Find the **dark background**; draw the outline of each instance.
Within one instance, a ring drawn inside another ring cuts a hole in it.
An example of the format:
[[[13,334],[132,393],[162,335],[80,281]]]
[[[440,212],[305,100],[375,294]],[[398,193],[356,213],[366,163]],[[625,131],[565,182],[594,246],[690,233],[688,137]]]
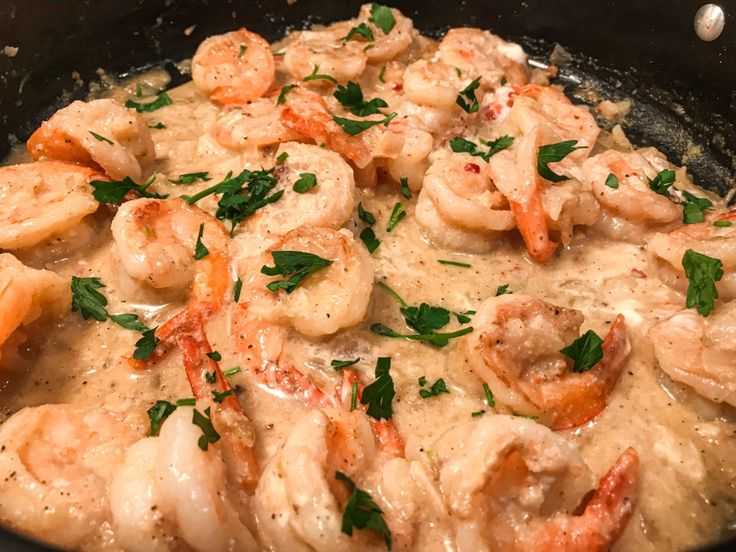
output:
[[[573,65],[560,71],[569,96],[582,102],[584,89],[594,89],[609,99],[633,98],[634,108],[624,128],[638,145],[656,145],[677,164],[690,144],[700,145],[704,155],[687,164],[699,184],[724,194],[734,186],[736,135],[736,0],[719,2],[727,13],[726,30],[716,42],[703,43],[693,31],[693,16],[702,2],[686,0],[527,0],[523,1],[397,0],[389,2],[413,19],[418,30],[435,35],[452,26],[479,26],[521,43],[535,60],[546,61],[556,41],[574,55]],[[0,52],[5,45],[21,47],[13,59],[0,54],[0,158],[7,152],[12,135],[24,141],[41,120],[72,99],[84,97],[89,81],[96,79],[99,66],[114,74],[125,73],[191,56],[203,37],[244,26],[273,41],[287,30],[307,24],[350,18],[357,14],[361,1],[299,0],[290,7],[285,0],[63,0],[0,0]],[[1,551],[31,550],[0,530]],[[71,72],[77,71],[86,84],[77,86]],[[183,30],[196,24],[193,34],[185,37]]]

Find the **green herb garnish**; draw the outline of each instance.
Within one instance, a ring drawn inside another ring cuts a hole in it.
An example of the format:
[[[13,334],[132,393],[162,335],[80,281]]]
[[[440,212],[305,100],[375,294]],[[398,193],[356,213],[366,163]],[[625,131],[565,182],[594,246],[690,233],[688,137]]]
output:
[[[497,287],[497,289],[495,293],[495,296],[499,296],[503,295],[508,292],[507,291],[510,284],[505,284]]]
[[[421,398],[426,399],[437,396],[442,393],[448,393],[449,395],[449,390],[444,379],[440,378],[431,385],[429,389],[423,388],[426,383],[426,378],[422,377],[418,379],[420,387],[419,394]]]
[[[333,95],[340,103],[347,110],[354,115],[363,117],[374,114],[381,114],[379,108],[384,108],[389,106],[384,100],[377,98],[367,101],[364,98],[362,90],[359,84],[349,81],[346,86],[338,85],[336,90]]]
[[[114,143],[113,141],[103,136],[92,131],[88,131],[96,140],[108,143],[108,144],[113,145]]]
[[[298,86],[297,84],[290,84],[282,87],[277,100],[277,105],[283,105],[286,101],[286,95],[292,90]]]
[[[398,201],[394,206],[387,225],[386,230],[390,233],[394,228],[406,215],[404,208],[404,203]]]
[[[460,153],[465,153],[482,158],[487,163],[491,157],[497,153],[511,146],[514,140],[512,136],[504,135],[493,141],[485,141],[481,139],[481,143],[487,146],[488,150],[484,152],[480,150],[478,145],[473,142],[461,137],[457,137],[450,140],[449,144],[453,152]]]
[[[552,162],[559,162],[577,149],[584,149],[586,146],[576,146],[577,140],[568,140],[539,147],[537,157],[537,171],[540,176],[552,182],[558,183],[567,180],[568,177],[560,175],[552,171],[547,165]]]
[[[217,442],[221,437],[214,427],[211,420],[210,406],[204,410],[204,415],[195,408],[193,411],[193,416],[192,423],[200,428],[203,434],[198,440],[198,447],[204,451],[208,451],[208,444]]]
[[[330,75],[324,74],[318,74],[319,69],[319,65],[315,65],[311,74],[304,78],[303,81],[307,82],[315,80],[326,80],[331,82],[337,84],[337,80]]]
[[[293,190],[298,193],[303,194],[307,192],[313,188],[317,185],[317,179],[315,174],[311,173],[301,173],[298,180],[294,182],[293,186]]]
[[[713,207],[713,203],[706,198],[698,197],[684,190],[680,190],[684,197],[683,206],[683,222],[686,224],[690,224],[704,222],[705,218],[704,211]]]
[[[345,42],[350,41],[354,37],[361,37],[372,42],[375,38],[372,30],[367,26],[365,22],[361,22],[360,24],[350,29],[346,36],[341,39]]]
[[[485,397],[486,402],[487,406],[491,408],[495,407],[495,400],[492,392],[490,388],[487,383],[483,382],[483,389]]]
[[[373,253],[379,246],[381,242],[376,236],[374,231],[369,227],[365,227],[359,235],[360,240],[362,241],[370,253]]]
[[[573,360],[572,372],[581,373],[588,371],[603,359],[604,354],[601,346],[604,341],[594,331],[589,330],[568,346],[560,350],[562,354]]]
[[[344,368],[357,364],[361,360],[361,356],[357,358],[352,360],[338,360],[334,359],[330,362],[334,370],[338,371]]]
[[[475,93],[476,89],[479,87],[480,81],[480,76],[470,83],[467,87],[460,91],[456,99],[456,103],[467,113],[476,113],[479,109],[479,103]],[[466,99],[471,101],[471,103],[467,103]]]
[[[92,194],[95,200],[101,203],[119,204],[130,191],[135,192],[141,197],[157,199],[164,199],[168,197],[168,194],[160,194],[148,192],[147,189],[155,180],[155,176],[152,176],[147,182],[142,185],[136,184],[130,177],[126,177],[119,181],[113,181],[93,180],[89,182],[93,189]]]
[[[688,282],[686,301],[686,308],[696,308],[697,312],[703,316],[707,316],[713,311],[715,300],[719,296],[714,282],[720,281],[724,274],[722,261],[697,252],[691,249],[687,249],[682,259],[682,263]]]
[[[439,258],[438,263],[443,265],[454,266],[464,268],[472,268],[471,264],[456,261],[440,259]]]
[[[358,215],[360,219],[368,225],[372,225],[376,222],[375,217],[371,212],[366,211],[363,207],[361,202],[358,206]]]
[[[223,372],[224,377],[231,377],[236,374],[241,372],[242,371],[240,366],[235,366],[235,367],[228,369]]]
[[[375,419],[379,420],[383,418],[388,419],[392,418],[392,400],[395,395],[394,383],[390,373],[391,361],[391,357],[378,357],[375,370],[375,380],[363,389],[363,392],[360,400],[361,404],[368,405],[366,413]]]
[[[282,275],[287,277],[286,279],[273,281],[265,286],[272,291],[276,291],[283,289],[288,293],[292,293],[304,279],[308,276],[331,265],[333,261],[327,260],[310,253],[298,251],[272,251],[271,253],[274,263],[273,268],[265,265],[261,268],[261,273],[271,276]]]
[[[197,180],[208,181],[212,179],[209,176],[208,172],[195,172],[191,173],[186,173],[182,174],[176,179],[170,179],[169,182],[179,185],[187,185],[195,183]]]
[[[404,177],[400,178],[400,191],[403,196],[407,199],[410,199],[412,196],[411,190],[410,190],[408,182],[408,178]]]
[[[387,127],[391,121],[398,115],[395,111],[383,119],[377,120],[353,120],[340,117],[332,116],[332,119],[349,135],[354,136],[374,126],[382,124]]]
[[[335,471],[335,478],[346,483],[350,486],[351,495],[345,506],[342,517],[341,527],[341,531],[351,537],[353,533],[353,528],[362,529],[368,528],[384,536],[387,548],[390,552],[392,546],[391,535],[388,527],[382,515],[382,511],[373,500],[370,494],[362,490],[358,489],[350,477],[339,471]]]
[[[612,173],[610,173],[607,177],[605,181],[605,185],[613,189],[618,189],[619,187],[619,183],[618,179],[616,175]]]
[[[128,100],[124,103],[126,108],[134,108],[138,113],[147,112],[152,112],[173,103],[167,92],[163,92],[158,95],[154,101],[145,103],[136,102],[132,100]]]
[[[194,260],[199,260],[205,257],[209,254],[209,250],[207,248],[202,242],[203,233],[204,229],[204,223],[200,224],[196,243],[194,255]]]
[[[148,435],[150,436],[154,436],[158,435],[161,426],[165,420],[167,418],[177,409],[176,405],[164,400],[158,400],[154,405],[147,410],[147,414],[150,421],[150,427]]]
[[[370,13],[369,21],[382,30],[384,34],[389,34],[395,25],[396,22],[393,13],[389,7],[375,3],[372,3]]]

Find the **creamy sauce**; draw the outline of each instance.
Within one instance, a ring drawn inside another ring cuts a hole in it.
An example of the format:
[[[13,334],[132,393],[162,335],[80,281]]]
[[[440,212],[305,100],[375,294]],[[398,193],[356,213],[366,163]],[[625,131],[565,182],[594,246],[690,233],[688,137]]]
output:
[[[640,500],[636,512],[615,548],[619,550],[670,550],[697,547],[735,531],[736,507],[736,443],[733,411],[702,399],[670,380],[659,370],[647,332],[653,323],[684,307],[685,295],[663,284],[644,246],[606,239],[583,227],[576,228],[572,242],[544,266],[530,260],[516,232],[499,239],[488,254],[461,253],[429,244],[414,216],[416,193],[407,203],[407,215],[390,234],[384,230],[398,195],[395,185],[361,186],[358,180],[358,199],[378,220],[374,227],[382,244],[372,256],[376,282],[386,282],[410,304],[429,303],[457,312],[473,311],[501,285],[509,284],[509,292],[533,295],[551,303],[580,310],[586,315],[582,330],[592,329],[602,336],[617,313],[626,315],[633,347],[631,357],[602,414],[580,427],[560,432],[579,446],[584,460],[600,477],[624,449],[634,446],[641,460]],[[144,411],[157,400],[191,397],[179,352],[174,351],[157,364],[137,372],[126,362],[139,335],[109,322],[83,321],[78,313],[69,313],[63,320],[36,325],[25,331],[28,340],[6,344],[0,376],[0,421],[26,406],[54,403],[101,406],[116,412]],[[376,321],[394,328],[404,328],[397,304],[381,287],[375,287],[365,322],[325,339],[308,339],[291,330],[286,351],[290,360],[326,391],[340,382],[329,364],[332,359],[363,358],[355,367],[371,382],[375,357],[390,356],[396,390],[393,419],[407,442],[407,457],[431,456],[436,438],[454,424],[471,421],[471,413],[484,409],[482,382],[469,368],[460,353],[464,337],[439,350],[427,344],[377,336],[368,329]],[[274,150],[235,152],[218,145],[210,132],[221,109],[206,99],[189,83],[169,91],[173,105],[143,115],[151,125],[161,122],[167,128],[151,130],[156,149],[154,192],[188,196],[223,178],[227,172],[271,166]],[[104,283],[110,312],[137,312],[151,328],[161,323],[183,308],[187,298],[161,292],[133,280],[121,269],[109,227],[115,208],[104,206],[68,234],[16,255],[30,267],[46,268],[64,276],[98,276]],[[256,455],[264,466],[306,410],[298,401],[285,400],[260,385],[245,370],[230,378],[256,431]],[[240,226],[231,244],[234,274],[273,240],[253,221]],[[229,305],[208,323],[207,333],[213,349],[221,352],[223,369],[244,363],[228,331],[232,309]],[[450,392],[426,400],[419,397],[417,380],[424,375],[429,383],[444,377]],[[171,185],[167,179],[197,171],[208,171],[212,181],[184,186]],[[116,548],[103,534],[84,548]],[[107,94],[125,99],[135,85],[128,84]],[[355,214],[346,227],[357,235],[364,226]],[[471,264],[471,269],[439,264],[440,258]],[[214,213],[215,201],[211,196],[197,205]],[[369,67],[365,82],[375,82],[376,67]],[[463,328],[454,318],[443,332]],[[28,160],[22,153],[7,160],[7,164]],[[277,82],[286,81],[282,66],[277,65]]]

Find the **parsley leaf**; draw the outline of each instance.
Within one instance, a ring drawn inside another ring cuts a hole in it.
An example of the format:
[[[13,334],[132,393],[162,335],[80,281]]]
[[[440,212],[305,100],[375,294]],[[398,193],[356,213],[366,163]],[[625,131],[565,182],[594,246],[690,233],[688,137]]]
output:
[[[461,137],[457,137],[450,140],[449,144],[453,152],[460,153],[467,153],[479,157],[488,162],[491,157],[497,153],[511,146],[514,140],[513,136],[504,135],[493,141],[480,141],[490,148],[485,152],[480,151],[478,145],[473,142]]]
[[[205,373],[205,381],[210,384],[215,384],[217,380],[217,373],[215,372],[209,372],[209,371]]]
[[[151,125],[148,125],[150,129],[165,129],[167,128],[165,124],[159,121],[155,124]]]
[[[346,42],[350,40],[354,37],[359,36],[371,41],[375,40],[375,38],[372,30],[367,26],[365,22],[361,22],[360,24],[350,29],[346,36],[341,39]]]
[[[476,113],[479,109],[479,103],[474,91],[479,87],[480,81],[480,76],[470,83],[467,87],[460,91],[456,99],[456,103],[467,113]],[[466,98],[472,102],[467,104]]]
[[[668,197],[670,188],[674,183],[676,178],[676,174],[674,170],[666,169],[658,173],[653,180],[649,178],[649,188],[659,194]]]
[[[394,27],[396,22],[393,13],[389,7],[375,3],[372,3],[370,13],[369,21],[382,30],[384,34],[389,34]]]
[[[365,227],[359,235],[360,240],[362,241],[370,253],[373,253],[379,246],[381,242],[376,236],[374,231],[369,227]]]
[[[439,264],[451,266],[455,266],[463,268],[472,268],[472,265],[466,263],[455,261],[440,259],[438,261]]]
[[[394,206],[387,225],[386,230],[390,233],[394,228],[406,215],[404,208],[404,203],[398,201]]]
[[[683,222],[686,224],[699,223],[705,221],[704,211],[713,207],[712,202],[706,198],[698,197],[684,190],[680,190],[684,197],[683,206]]]
[[[142,185],[137,185],[130,177],[126,177],[119,181],[113,181],[93,180],[89,182],[93,189],[93,196],[95,200],[101,203],[106,203],[117,204],[123,201],[126,195],[131,191],[135,192],[141,197],[157,199],[164,199],[168,197],[168,194],[158,194],[145,191],[154,181],[156,177],[151,177],[147,182]]]
[[[288,152],[284,151],[276,157],[276,161],[278,164],[282,164],[287,160],[289,155]]]
[[[353,360],[337,360],[335,359],[331,361],[331,365],[334,370],[338,371],[344,368],[357,364],[361,360],[361,356]]]
[[[204,410],[204,415],[195,408],[193,411],[193,416],[192,423],[200,428],[203,434],[198,441],[198,445],[201,450],[208,451],[208,444],[217,442],[221,437],[214,427],[211,420],[210,406]]]
[[[242,290],[243,283],[241,279],[238,277],[234,284],[233,290],[234,300],[236,303],[239,301]]]
[[[92,131],[88,131],[96,140],[108,143],[108,144],[113,145],[113,141],[103,136]]]
[[[698,313],[703,316],[708,316],[714,307],[714,301],[719,296],[714,282],[720,281],[724,273],[721,260],[704,255],[688,248],[682,259],[682,263],[688,282],[686,301],[686,308],[696,308]]]
[[[311,173],[301,173],[298,180],[294,182],[293,186],[293,190],[298,193],[302,194],[307,192],[313,188],[317,185],[317,179],[315,174]]]
[[[379,77],[378,77],[381,83],[385,83],[386,82],[385,79],[386,65],[383,65],[379,73]]]
[[[578,373],[586,372],[595,366],[603,357],[603,351],[601,346],[603,341],[594,331],[589,330],[568,346],[560,350],[561,353],[574,361],[572,371]]]
[[[382,124],[387,127],[390,122],[398,115],[395,111],[383,119],[377,120],[362,120],[362,121],[332,116],[332,119],[349,135],[354,136],[374,126]]]
[[[387,548],[390,552],[392,546],[391,535],[388,527],[382,515],[382,511],[379,507],[373,500],[370,494],[358,488],[349,476],[339,471],[335,471],[335,478],[348,484],[351,491],[351,495],[345,506],[342,517],[341,531],[346,534],[352,536],[353,528],[362,529],[369,528],[383,535],[386,543]]]
[[[548,163],[553,162],[558,162],[577,149],[584,149],[586,146],[576,146],[577,140],[568,140],[539,147],[537,157],[537,171],[540,176],[552,182],[558,183],[567,180],[568,177],[560,175],[554,172],[548,167]]]
[[[495,293],[495,296],[499,296],[504,295],[507,291],[510,284],[505,284],[497,287],[497,289]]]
[[[607,177],[605,181],[605,185],[613,189],[618,189],[619,187],[619,183],[618,179],[616,175],[612,173],[610,173]]]
[[[404,317],[407,324],[419,333],[422,334],[430,333],[443,327],[448,324],[450,320],[449,311],[441,307],[437,307],[431,306],[425,303],[421,303],[419,307],[408,306],[399,308]]]
[[[238,59],[242,58],[247,49],[247,46],[243,44],[240,44],[239,48]]]
[[[79,311],[85,321],[91,317],[101,322],[107,320],[108,314],[106,308],[108,302],[105,296],[96,290],[105,287],[99,278],[95,277],[87,278],[72,276],[71,281],[72,303],[72,312]]]
[[[194,260],[199,260],[205,257],[209,254],[209,250],[207,248],[202,242],[203,233],[204,229],[204,223],[200,224],[196,243],[194,255]]]
[[[135,359],[142,360],[148,359],[155,350],[159,339],[154,335],[158,327],[155,327],[142,332],[142,336],[135,344],[135,350],[133,356]]]
[[[221,354],[217,351],[212,351],[206,354],[207,357],[216,362],[218,362],[222,360],[222,358]]]
[[[412,196],[411,190],[410,190],[408,182],[408,178],[404,177],[403,176],[400,180],[400,191],[403,196],[407,199],[410,199]]]
[[[351,385],[351,393],[350,412],[354,411],[357,407],[358,389],[358,381],[353,381]]]
[[[222,194],[215,215],[219,220],[229,220],[231,224],[231,235],[239,223],[252,215],[259,209],[280,199],[283,194],[283,190],[268,195],[278,182],[273,176],[274,169],[255,171],[245,169],[238,176],[232,177],[231,171],[226,175],[223,181],[192,196],[180,196],[191,205],[203,198],[216,193]]]
[[[488,407],[495,407],[495,400],[492,392],[490,388],[487,383],[483,382],[483,389],[486,401]]]
[[[138,315],[134,314],[115,314],[113,315],[109,315],[109,319],[126,329],[137,331],[142,333],[150,329],[140,321]]]
[[[176,405],[164,400],[158,400],[154,405],[147,410],[147,414],[150,421],[150,429],[148,435],[150,436],[154,436],[158,435],[162,423],[177,409]]]
[[[388,327],[382,324],[377,323],[370,326],[372,332],[385,337],[396,338],[401,338],[411,340],[424,341],[429,343],[438,347],[443,347],[447,345],[450,339],[462,336],[473,332],[473,327],[464,328],[455,332],[443,333],[415,334],[400,334]]]
[[[731,221],[727,220],[715,220],[712,226],[725,228],[726,227],[730,227],[734,224]]]
[[[272,251],[271,255],[274,261],[274,266],[272,267],[265,265],[261,268],[261,273],[271,276],[280,275],[286,276],[288,279],[272,281],[266,287],[272,291],[277,291],[283,288],[288,293],[293,292],[300,283],[308,276],[331,265],[333,261],[327,260],[310,253],[298,251]]]
[[[192,397],[190,398],[186,398],[178,399],[176,402],[176,406],[192,406],[196,405],[196,399]]]
[[[327,80],[333,83],[337,84],[337,80],[330,75],[324,74],[318,74],[319,65],[315,65],[311,74],[304,78],[302,81],[307,82],[315,80]]]
[[[231,388],[223,392],[219,392],[216,390],[211,390],[213,397],[213,401],[217,403],[221,403],[229,396],[234,394],[235,390]]]
[[[125,108],[134,108],[138,113],[147,112],[152,112],[173,103],[167,92],[163,92],[158,95],[154,101],[145,103],[137,102],[128,99],[125,103]]]
[[[240,366],[235,366],[235,367],[228,369],[223,372],[224,377],[230,377],[236,374],[241,372],[242,370]]]
[[[181,185],[193,184],[198,180],[207,181],[211,180],[207,172],[194,172],[192,173],[186,173],[182,174],[176,179],[171,179],[168,181],[174,184]]]
[[[375,216],[370,212],[366,211],[363,207],[361,202],[358,206],[358,215],[360,219],[368,225],[372,225],[376,223]]]
[[[363,117],[374,114],[380,114],[379,108],[384,108],[389,106],[383,99],[377,98],[367,101],[364,98],[362,90],[359,84],[349,81],[346,86],[338,85],[336,90],[333,95],[345,109],[349,110],[354,115]]]
[[[277,105],[283,105],[286,101],[286,95],[292,90],[298,86],[297,84],[290,84],[282,87],[277,100]]]
[[[457,312],[453,312],[453,313],[456,317],[458,321],[458,323],[463,324],[469,323],[471,320],[470,315],[476,314],[476,311],[473,310],[469,310],[463,313]]]
[[[419,390],[419,395],[424,399],[437,396],[442,393],[449,393],[449,389],[447,388],[446,383],[441,377],[431,385],[430,389],[425,389],[423,388]],[[419,381],[420,386],[425,386],[426,380],[423,376]]]
[[[378,357],[375,370],[375,380],[370,384],[364,388],[360,402],[368,407],[366,411],[368,415],[378,420],[384,418],[389,420],[392,416],[392,400],[395,395],[394,383],[390,373],[391,357]]]

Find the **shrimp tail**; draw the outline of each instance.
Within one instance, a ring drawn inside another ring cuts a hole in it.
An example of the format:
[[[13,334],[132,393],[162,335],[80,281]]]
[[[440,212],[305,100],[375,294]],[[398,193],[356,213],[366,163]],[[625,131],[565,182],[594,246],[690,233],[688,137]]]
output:
[[[533,260],[541,264],[547,263],[551,258],[559,244],[550,240],[544,209],[538,187],[531,195],[525,205],[511,201],[512,212],[527,249]]]

